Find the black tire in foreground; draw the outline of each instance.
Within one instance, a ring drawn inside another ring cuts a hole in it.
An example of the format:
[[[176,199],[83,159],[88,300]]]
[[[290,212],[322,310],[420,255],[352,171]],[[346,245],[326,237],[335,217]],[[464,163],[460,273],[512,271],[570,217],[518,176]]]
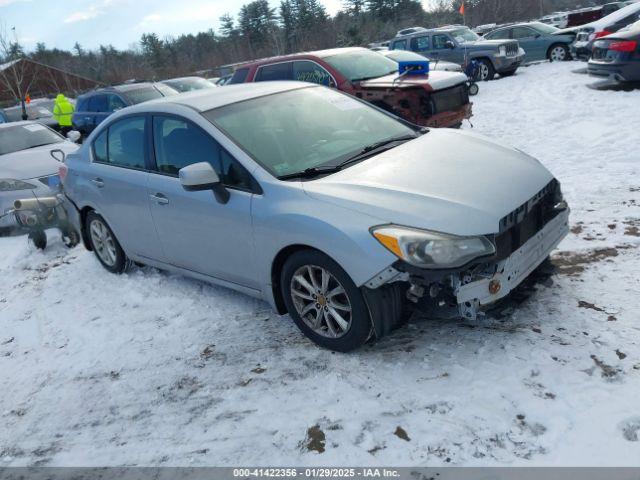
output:
[[[314,250],[301,250],[291,255],[286,261],[281,272],[280,284],[285,304],[290,315],[301,331],[315,343],[322,347],[339,352],[347,352],[362,346],[372,334],[372,324],[368,308],[362,293],[349,276],[336,262],[321,252]]]
[[[85,229],[93,250],[96,256],[105,269],[113,273],[118,274],[125,272],[131,263],[124,252],[111,229],[103,217],[98,214],[94,211],[90,211],[87,216],[85,223]]]

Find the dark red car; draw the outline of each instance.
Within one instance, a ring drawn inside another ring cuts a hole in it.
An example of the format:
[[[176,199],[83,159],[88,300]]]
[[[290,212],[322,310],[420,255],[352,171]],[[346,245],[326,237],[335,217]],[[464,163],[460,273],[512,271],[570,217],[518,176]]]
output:
[[[362,48],[339,48],[270,58],[237,65],[230,84],[237,83],[283,80],[293,80],[317,83],[334,88],[360,98],[415,124],[432,127],[458,127],[466,119],[472,117],[472,105],[469,101],[467,78],[460,72],[432,71],[427,75],[411,75],[399,76],[397,63],[381,54]]]

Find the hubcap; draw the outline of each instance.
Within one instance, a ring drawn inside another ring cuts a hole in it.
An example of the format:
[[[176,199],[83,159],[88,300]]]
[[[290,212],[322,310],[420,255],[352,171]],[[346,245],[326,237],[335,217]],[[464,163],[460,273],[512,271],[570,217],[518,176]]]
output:
[[[486,80],[489,74],[489,69],[487,65],[483,63],[483,64],[480,65],[480,74],[481,80]]]
[[[291,280],[290,289],[291,297],[297,312],[305,323],[316,333],[322,336],[330,338],[338,338],[344,335],[350,328],[352,319],[352,310],[350,301],[343,286],[329,271],[321,267],[313,265],[305,265],[296,270]]]
[[[90,234],[94,248],[100,259],[108,266],[113,267],[116,262],[116,251],[114,239],[110,232],[104,223],[98,219],[94,219],[90,225]]]
[[[551,59],[554,61],[561,61],[565,59],[566,53],[563,47],[556,47],[552,50],[551,55]]]

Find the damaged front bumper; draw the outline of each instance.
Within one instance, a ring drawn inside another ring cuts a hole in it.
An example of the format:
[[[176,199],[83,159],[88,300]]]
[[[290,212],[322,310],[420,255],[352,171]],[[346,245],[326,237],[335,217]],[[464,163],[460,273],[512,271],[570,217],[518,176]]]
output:
[[[569,232],[569,209],[566,208],[550,221],[537,233],[506,259],[497,263],[495,274],[482,278],[464,277],[454,280],[452,287],[460,314],[463,318],[474,319],[482,308],[495,302],[506,296],[528,276],[548,257],[551,252]]]

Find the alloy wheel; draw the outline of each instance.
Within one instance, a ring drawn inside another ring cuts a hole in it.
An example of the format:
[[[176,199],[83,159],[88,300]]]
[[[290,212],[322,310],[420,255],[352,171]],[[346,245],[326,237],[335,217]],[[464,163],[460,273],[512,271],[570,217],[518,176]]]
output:
[[[483,81],[487,79],[489,75],[489,68],[485,63],[481,63],[479,67],[480,71],[480,79]]]
[[[564,61],[566,57],[566,49],[560,46],[556,46],[551,50],[550,55],[550,59],[553,61]]]
[[[319,335],[329,338],[338,338],[346,334],[352,323],[352,309],[350,300],[344,288],[334,275],[326,269],[315,265],[304,265],[296,270],[291,280],[290,289],[291,297],[297,312],[306,325]]]
[[[117,256],[115,242],[113,237],[109,230],[103,222],[98,219],[93,219],[90,224],[90,232],[92,243],[99,257],[107,266],[112,267],[116,264]]]

